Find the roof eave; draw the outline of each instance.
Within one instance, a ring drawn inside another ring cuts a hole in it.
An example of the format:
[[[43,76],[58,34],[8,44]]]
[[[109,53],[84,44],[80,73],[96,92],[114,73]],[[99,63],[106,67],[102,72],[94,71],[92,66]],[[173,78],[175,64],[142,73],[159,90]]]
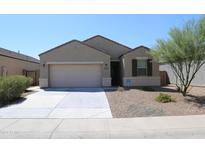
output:
[[[148,50],[149,52],[150,50],[151,49],[145,46],[141,45],[137,47],[130,50],[124,54],[120,55],[119,58],[120,58],[132,52],[137,49],[142,48],[144,48]]]
[[[96,50],[104,54],[105,55],[109,56],[111,55],[107,54],[100,50],[86,44],[85,43],[78,40],[71,40],[71,41],[64,43],[56,47],[50,49],[38,55],[41,56],[42,56],[42,55],[50,52],[56,49],[71,43],[73,42],[77,42],[88,47]]]

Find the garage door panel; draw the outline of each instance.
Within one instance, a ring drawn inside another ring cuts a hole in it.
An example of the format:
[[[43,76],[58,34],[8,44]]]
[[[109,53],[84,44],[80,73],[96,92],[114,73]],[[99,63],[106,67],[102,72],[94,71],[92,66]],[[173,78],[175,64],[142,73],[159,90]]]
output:
[[[102,67],[100,64],[78,65],[79,64],[73,65],[69,64],[67,65],[50,65],[50,87],[99,87],[101,86],[102,78]]]

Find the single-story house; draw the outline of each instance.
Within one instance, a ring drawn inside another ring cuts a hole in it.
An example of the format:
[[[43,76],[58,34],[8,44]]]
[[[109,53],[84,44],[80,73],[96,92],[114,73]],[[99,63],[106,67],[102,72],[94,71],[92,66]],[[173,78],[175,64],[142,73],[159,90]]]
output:
[[[39,60],[29,56],[19,53],[2,48],[0,48],[0,76],[15,75],[24,75],[29,76],[33,78],[34,85],[37,85],[38,83],[39,76],[40,62]],[[35,73],[36,72],[38,73]]]
[[[109,39],[99,35],[98,35],[83,41],[73,40],[56,47],[45,52],[40,54],[40,77],[39,81],[40,83],[40,87],[90,87],[113,86],[159,86],[160,84],[159,67],[158,63],[154,61],[149,53],[149,48],[142,46],[132,49],[131,48]]]

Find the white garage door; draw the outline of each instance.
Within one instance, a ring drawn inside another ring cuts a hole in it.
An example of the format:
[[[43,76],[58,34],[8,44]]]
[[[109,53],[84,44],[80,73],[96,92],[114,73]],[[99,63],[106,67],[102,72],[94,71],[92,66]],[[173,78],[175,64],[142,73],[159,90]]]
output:
[[[67,64],[63,65],[57,64],[59,65],[50,65],[50,87],[100,87],[102,82],[102,65],[98,64],[89,64],[85,65],[79,64]]]

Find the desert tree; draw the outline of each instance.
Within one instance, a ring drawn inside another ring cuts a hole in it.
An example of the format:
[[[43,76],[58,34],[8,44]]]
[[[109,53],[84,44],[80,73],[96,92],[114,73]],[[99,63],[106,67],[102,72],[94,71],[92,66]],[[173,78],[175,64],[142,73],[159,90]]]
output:
[[[179,91],[184,95],[182,96],[186,96],[187,92],[187,90],[199,70],[205,62],[205,18],[204,16],[197,20],[191,20],[185,23],[183,27],[179,28],[175,27],[170,29],[169,35],[169,39],[161,39],[157,40],[156,46],[153,48],[151,53],[154,57],[159,63],[164,63],[170,65],[175,75],[176,79],[176,87],[177,85]]]

